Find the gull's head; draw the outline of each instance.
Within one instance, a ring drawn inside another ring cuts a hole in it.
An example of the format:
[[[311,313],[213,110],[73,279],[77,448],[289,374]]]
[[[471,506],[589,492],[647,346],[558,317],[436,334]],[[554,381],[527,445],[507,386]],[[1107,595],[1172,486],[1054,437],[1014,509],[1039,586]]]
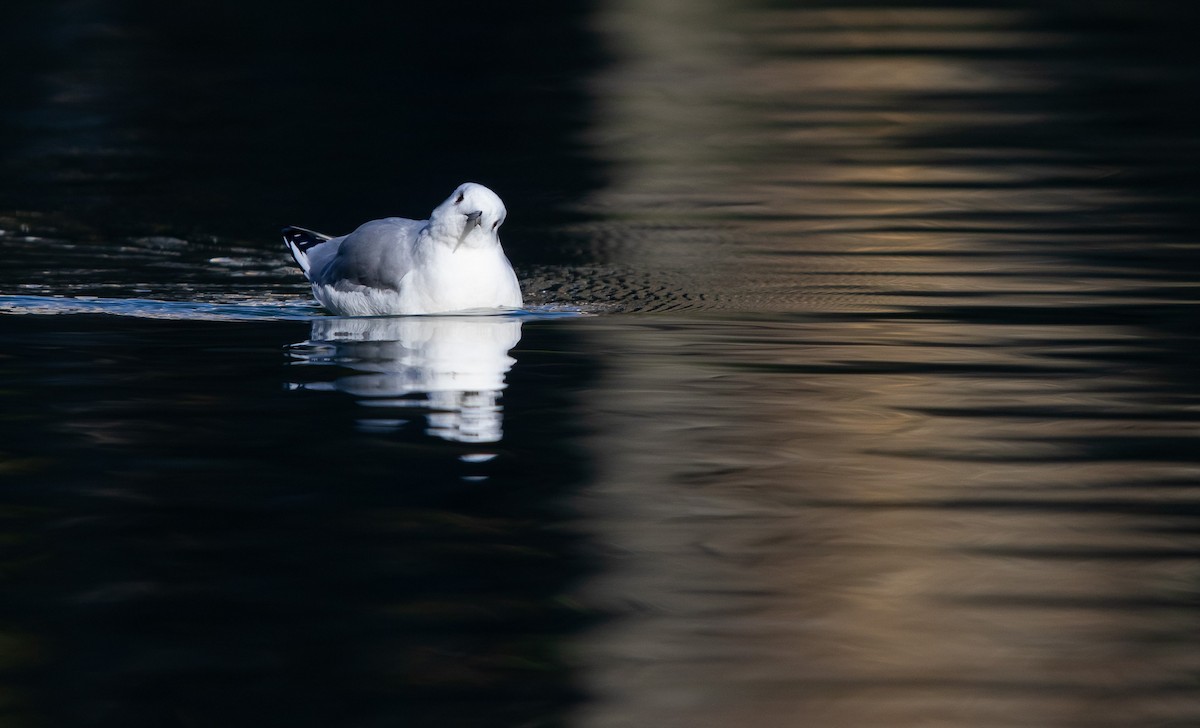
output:
[[[461,185],[440,205],[431,214],[430,225],[437,234],[456,249],[460,247],[481,247],[499,243],[498,231],[506,216],[506,208],[498,196],[485,186],[469,182]]]

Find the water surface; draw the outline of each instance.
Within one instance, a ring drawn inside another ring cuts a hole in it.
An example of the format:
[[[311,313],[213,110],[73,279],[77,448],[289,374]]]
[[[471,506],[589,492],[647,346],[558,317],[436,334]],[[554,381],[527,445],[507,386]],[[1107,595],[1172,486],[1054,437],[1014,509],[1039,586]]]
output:
[[[1197,56],[1182,3],[775,4],[612,2],[518,16],[482,4],[357,16],[302,2],[284,19],[266,7],[208,3],[202,16],[136,2],[18,3],[5,37],[34,70],[0,72],[6,99],[0,194],[0,515],[4,515],[0,651],[6,719],[28,725],[219,725],[1104,726],[1189,725],[1200,722],[1200,527],[1200,348],[1197,341]],[[341,233],[368,217],[423,214],[466,178],[492,185],[512,212],[501,235],[525,286],[529,315],[343,319],[319,311],[276,236],[284,223]],[[402,23],[447,30],[386,43]]]

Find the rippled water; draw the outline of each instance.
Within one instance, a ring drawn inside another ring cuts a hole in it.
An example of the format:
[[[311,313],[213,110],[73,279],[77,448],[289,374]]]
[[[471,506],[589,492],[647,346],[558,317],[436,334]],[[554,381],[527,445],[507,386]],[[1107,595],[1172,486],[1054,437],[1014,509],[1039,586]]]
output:
[[[2,709],[13,725],[134,725],[1133,726],[1200,723],[1200,395],[1197,329],[1198,55],[1184,3],[787,4],[608,2],[523,16],[482,4],[328,17],[327,7],[300,2],[285,19],[263,5],[211,3],[200,17],[139,2],[18,3],[3,38],[34,70],[1,70],[0,150],[0,477]],[[283,223],[341,232],[368,217],[423,214],[460,180],[492,185],[511,209],[502,237],[523,281],[530,311],[519,316],[344,319],[320,312],[276,236]],[[389,44],[401,24],[446,29],[473,54],[446,50],[436,32]]]

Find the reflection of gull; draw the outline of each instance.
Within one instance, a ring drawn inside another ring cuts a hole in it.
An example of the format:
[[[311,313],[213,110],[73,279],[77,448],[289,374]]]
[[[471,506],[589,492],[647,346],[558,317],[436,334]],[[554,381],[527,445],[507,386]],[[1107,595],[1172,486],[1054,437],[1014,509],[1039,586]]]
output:
[[[507,353],[520,341],[520,319],[498,316],[453,316],[443,317],[373,318],[321,318],[313,320],[309,341],[292,346],[293,357],[305,364],[345,366],[357,372],[337,379],[330,384],[297,384],[298,389],[334,389],[354,395],[366,406],[399,408],[428,407],[429,433],[446,439],[464,442],[496,442],[502,438],[500,392],[506,387],[505,376],[515,362]],[[368,426],[395,425],[397,420],[373,419],[363,422]],[[425,399],[412,399],[412,394],[425,394]]]

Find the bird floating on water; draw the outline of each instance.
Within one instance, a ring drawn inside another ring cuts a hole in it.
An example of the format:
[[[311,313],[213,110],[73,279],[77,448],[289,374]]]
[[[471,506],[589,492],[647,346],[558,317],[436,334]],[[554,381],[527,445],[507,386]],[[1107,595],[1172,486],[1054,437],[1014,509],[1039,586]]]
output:
[[[282,230],[284,241],[312,286],[314,298],[332,312],[344,316],[426,314],[493,309],[518,309],[523,305],[519,282],[500,245],[498,230],[506,218],[506,208],[498,196],[485,186],[470,182],[460,185],[444,202],[434,209],[427,221],[392,217],[365,223],[346,236],[333,237],[289,225]]]

